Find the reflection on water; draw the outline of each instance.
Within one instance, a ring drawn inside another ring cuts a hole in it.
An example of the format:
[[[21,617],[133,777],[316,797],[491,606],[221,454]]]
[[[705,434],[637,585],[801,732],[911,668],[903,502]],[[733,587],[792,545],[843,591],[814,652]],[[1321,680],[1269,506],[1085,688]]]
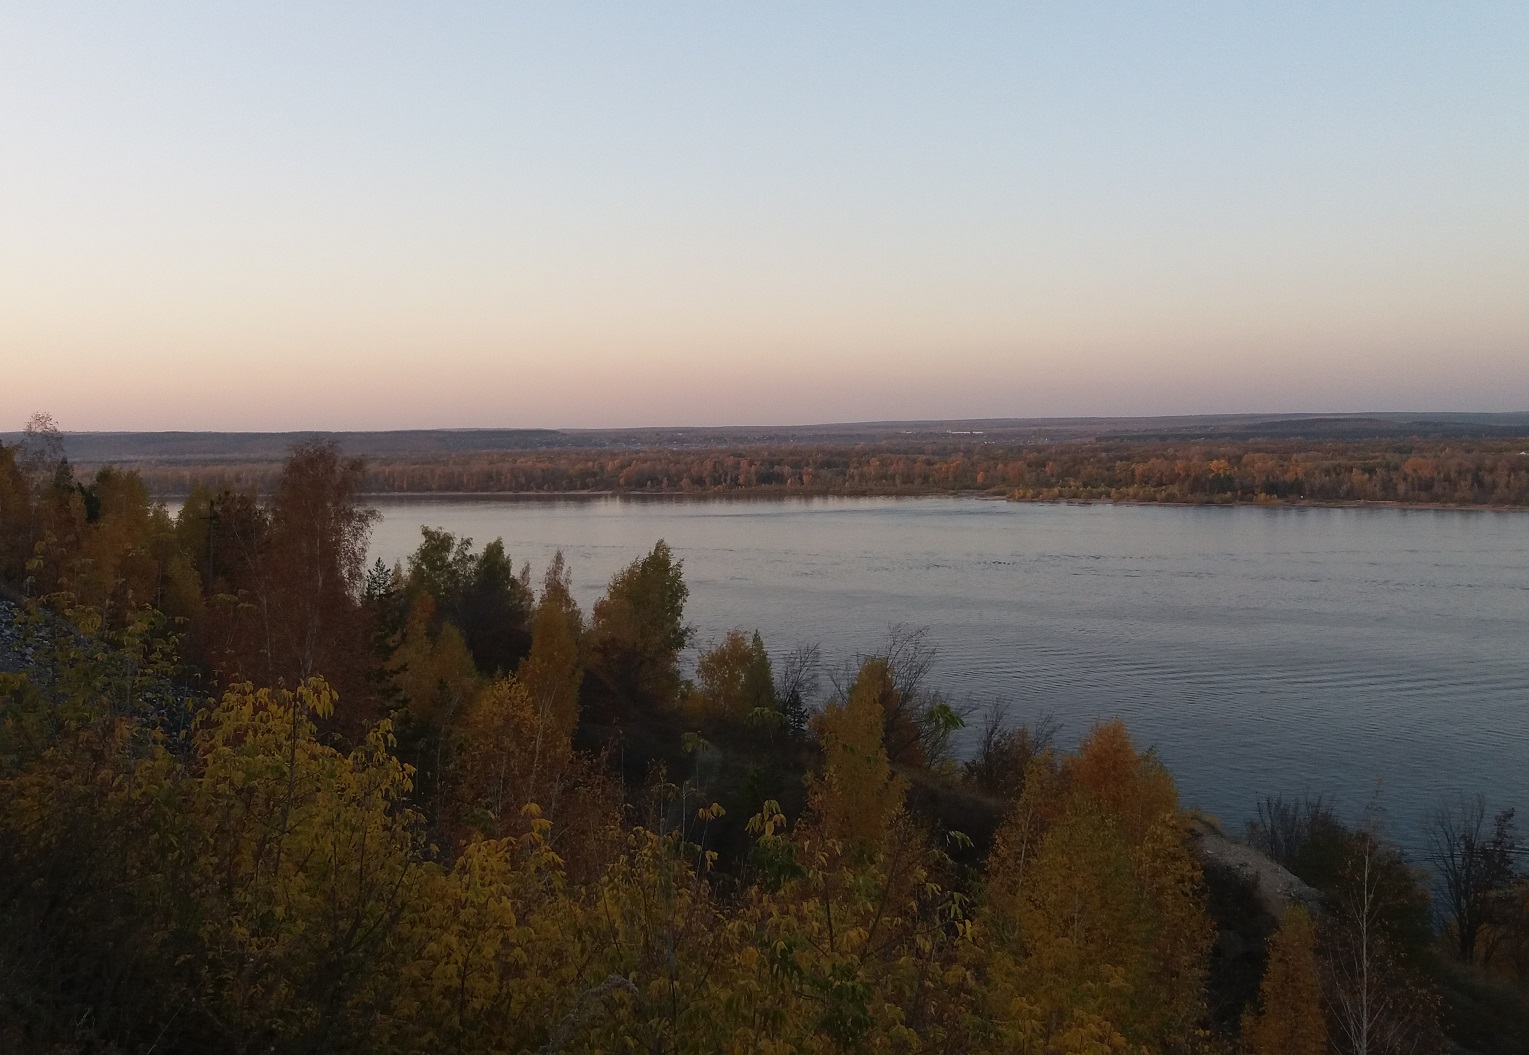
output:
[[[374,532],[373,552],[390,563],[414,549],[422,522],[485,542],[502,536],[511,555],[539,571],[558,546],[571,561],[579,600],[588,608],[614,572],[664,537],[682,559],[691,594],[688,615],[703,645],[734,625],[760,629],[772,651],[815,640],[834,663],[876,646],[893,623],[927,626],[937,647],[940,685],[955,697],[1012,699],[1017,715],[1053,713],[1070,742],[1098,717],[1122,716],[1141,743],[1154,744],[1177,778],[1183,799],[1238,827],[1263,793],[1311,790],[1336,794],[1351,814],[1378,796],[1393,831],[1410,847],[1421,843],[1417,827],[1442,791],[1483,790],[1495,804],[1529,804],[1529,515],[1467,511],[1040,505],[961,499],[662,500],[610,499],[376,499],[385,517]]]

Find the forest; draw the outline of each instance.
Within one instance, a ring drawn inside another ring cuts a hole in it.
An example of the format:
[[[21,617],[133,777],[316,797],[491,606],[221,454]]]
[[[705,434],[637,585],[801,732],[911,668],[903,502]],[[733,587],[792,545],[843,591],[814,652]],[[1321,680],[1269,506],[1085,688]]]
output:
[[[661,494],[897,495],[979,493],[1031,501],[1088,500],[1187,503],[1355,503],[1519,507],[1529,505],[1529,438],[1243,439],[1206,441],[1111,439],[1016,443],[919,439],[849,444],[776,444],[707,449],[676,447],[507,450],[388,456],[375,460],[363,471],[360,486],[364,493],[534,493],[609,492]],[[145,461],[135,467],[154,494],[186,495],[199,486],[243,491],[269,489],[282,471],[279,461],[224,461],[201,459]]]
[[[1165,488],[1218,496],[1294,483],[1280,497],[1355,498],[1363,476],[1384,500],[1523,503],[1528,472],[1508,451],[1376,453],[1371,474],[1338,456],[1217,450],[1135,461],[1129,486],[1114,452],[842,454],[824,451],[719,457],[549,454],[493,465],[369,468],[328,442],[299,445],[269,478],[193,485],[175,517],[151,497],[164,481],[110,465],[78,475],[54,432],[40,426],[0,452],[0,1041],[15,1053],[483,1052],[1391,1053],[1524,1051],[1529,1031],[1529,890],[1511,810],[1493,815],[1472,795],[1440,804],[1432,861],[1407,860],[1373,816],[1351,823],[1321,799],[1267,799],[1247,825],[1182,810],[1170,772],[1118,722],[1101,722],[1067,745],[1041,717],[976,716],[932,687],[929,645],[916,631],[898,631],[843,678],[829,678],[811,647],[781,654],[744,626],[695,656],[682,557],[660,540],[616,575],[588,612],[575,603],[565,561],[518,569],[506,549],[423,528],[418,549],[396,568],[366,561],[374,514],[362,496],[388,478],[400,489],[647,487],[863,486],[974,486],[1036,497],[1060,486]],[[1283,897],[1201,851],[1204,838],[1242,844],[1301,893]],[[979,721],[973,756],[955,754],[953,733]]]

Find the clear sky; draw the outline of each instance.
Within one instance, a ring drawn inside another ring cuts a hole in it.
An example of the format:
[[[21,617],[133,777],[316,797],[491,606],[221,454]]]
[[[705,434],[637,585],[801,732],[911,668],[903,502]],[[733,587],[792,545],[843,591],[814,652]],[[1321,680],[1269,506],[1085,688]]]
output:
[[[0,3],[0,430],[46,409],[67,429],[243,429],[771,423],[902,418],[1402,409],[1501,410],[1529,408],[1529,3],[1403,3],[540,3],[36,4]]]

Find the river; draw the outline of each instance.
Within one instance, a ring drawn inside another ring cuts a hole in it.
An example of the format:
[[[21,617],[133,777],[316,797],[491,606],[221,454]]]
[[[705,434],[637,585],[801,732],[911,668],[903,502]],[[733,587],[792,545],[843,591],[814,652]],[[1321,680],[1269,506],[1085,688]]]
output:
[[[1483,792],[1493,806],[1529,806],[1529,514],[1443,510],[1024,504],[961,498],[750,500],[419,498],[374,497],[383,517],[373,534],[373,553],[390,563],[413,551],[424,523],[485,543],[500,536],[516,562],[529,561],[536,576],[559,547],[571,563],[577,595],[586,612],[614,573],[663,537],[683,561],[697,643],[704,646],[735,626],[759,630],[773,654],[801,643],[819,643],[831,672],[877,646],[895,623],[928,628],[938,686],[957,701],[1009,700],[1017,717],[1055,716],[1069,745],[1097,719],[1122,717],[1141,746],[1154,746],[1177,780],[1184,805],[1205,809],[1237,832],[1263,794],[1325,793],[1352,819],[1367,807],[1382,810],[1387,828],[1416,857],[1424,851],[1426,818],[1443,794]]]

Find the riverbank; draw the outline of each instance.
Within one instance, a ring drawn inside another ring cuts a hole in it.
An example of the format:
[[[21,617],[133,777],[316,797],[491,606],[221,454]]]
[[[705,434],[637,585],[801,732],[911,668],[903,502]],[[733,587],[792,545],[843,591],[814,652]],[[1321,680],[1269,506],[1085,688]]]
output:
[[[1082,506],[1103,505],[1293,509],[1310,508],[1420,511],[1527,512],[1529,505],[1501,505],[1474,503],[1385,501],[1237,498],[1230,500],[1153,499],[1101,497],[1018,497],[990,491],[817,491],[762,489],[709,492],[605,489],[551,492],[539,491],[367,491],[358,496],[365,500],[409,500],[430,501],[540,502],[578,500],[629,499],[639,501],[733,502],[737,501],[782,502],[834,499],[920,499],[941,498],[1043,505]],[[170,503],[181,503],[190,493],[156,493],[155,498]]]
[[[385,455],[360,464],[360,490],[379,495],[601,496],[614,494],[659,497],[855,497],[982,496],[1031,501],[1102,501],[1189,505],[1239,504],[1481,508],[1529,508],[1529,438],[1200,441],[1134,440],[1001,443],[972,439],[893,443],[747,446],[720,448],[662,447],[460,452],[402,457]],[[192,460],[124,460],[119,466],[138,472],[153,494],[184,495],[199,487],[269,493],[282,467],[276,460],[222,462],[204,457]]]

